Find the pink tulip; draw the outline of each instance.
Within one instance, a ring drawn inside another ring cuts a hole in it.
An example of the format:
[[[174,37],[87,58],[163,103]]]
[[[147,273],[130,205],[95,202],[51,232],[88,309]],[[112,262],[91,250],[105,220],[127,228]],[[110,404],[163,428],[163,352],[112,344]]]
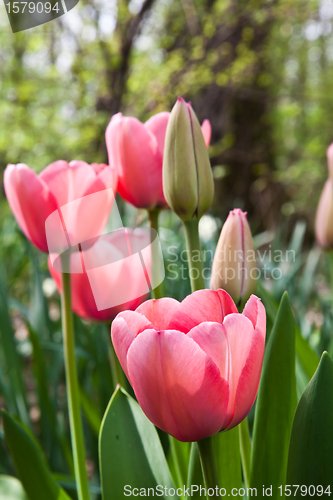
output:
[[[205,119],[202,124],[201,127],[202,132],[207,148],[209,147],[211,138],[211,125],[209,120],[207,119]]]
[[[136,259],[129,258],[129,247],[135,251],[146,248],[150,245],[150,233],[139,229],[124,228],[101,236],[94,245],[79,253],[83,264],[83,272],[75,272],[76,262],[76,254],[72,254],[71,279],[71,286],[72,308],[75,313],[85,319],[93,321],[110,321],[120,312],[129,309],[135,309],[147,298],[149,291],[148,283],[150,276],[150,254],[146,252],[148,270],[144,268],[137,262],[141,259],[136,253]],[[60,294],[62,290],[62,273],[54,269],[49,256],[48,263],[50,273],[57,286]]]
[[[162,171],[164,146],[166,130],[170,114],[169,112],[162,112],[153,116],[144,124],[134,117],[125,117],[120,113],[113,116],[106,130],[106,142],[109,158],[109,163],[117,169],[119,182],[118,187],[119,194],[128,202],[137,207],[149,209],[163,207],[167,205],[164,197],[162,185]],[[205,120],[202,125],[203,134],[208,148],[210,140],[211,131],[209,121]]]
[[[112,341],[119,360],[133,388],[138,401],[148,418],[158,427],[181,441],[196,441],[234,427],[242,421],[251,409],[257,394],[264,351],[266,326],[265,311],[260,299],[252,295],[240,315],[231,297],[223,290],[200,290],[191,294],[180,303],[170,298],[146,301],[134,311],[126,311],[119,314],[113,322],[111,329]]]
[[[247,218],[247,213],[239,209],[233,209],[230,213],[222,228],[215,253],[212,268],[210,287],[215,290],[222,288],[228,292],[238,305],[244,304],[247,299],[256,291],[257,281],[257,277],[254,247],[251,231]]]
[[[4,187],[9,204],[21,229],[28,239],[41,251],[48,252],[45,227],[45,222],[49,215],[69,203],[91,194],[111,188],[115,193],[117,186],[117,174],[115,169],[103,164],[88,164],[83,161],[74,161],[70,163],[60,160],[49,165],[38,175],[25,164],[8,165],[4,173]],[[112,204],[113,196],[103,197],[104,206],[102,211],[100,204],[96,203],[95,207],[83,213],[76,206],[76,212],[70,215],[69,227],[67,229],[72,239],[83,241],[103,232]]]
[[[324,248],[329,249],[333,249],[333,143],[327,148],[327,156],[328,172],[329,176],[325,184],[318,204],[315,222],[315,230],[317,242]]]

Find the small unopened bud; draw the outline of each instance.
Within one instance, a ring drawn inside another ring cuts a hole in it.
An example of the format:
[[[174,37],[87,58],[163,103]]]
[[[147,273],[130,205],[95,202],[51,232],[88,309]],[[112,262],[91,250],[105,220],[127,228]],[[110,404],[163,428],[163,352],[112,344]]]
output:
[[[210,285],[213,290],[221,288],[227,291],[231,296],[237,305],[243,304],[256,289],[257,273],[255,255],[250,227],[247,220],[246,213],[239,209],[234,209],[229,215],[222,229],[214,257],[212,269],[211,281]]]
[[[196,218],[200,219],[212,204],[214,193],[214,184],[208,151],[199,122],[190,104],[185,102],[182,98],[178,98],[169,118],[166,134],[163,165],[163,189],[165,198],[169,206],[184,222]]]
[[[327,149],[328,172],[329,176],[324,186],[319,202],[316,215],[315,227],[316,239],[321,246],[328,249],[333,249],[333,142]]]

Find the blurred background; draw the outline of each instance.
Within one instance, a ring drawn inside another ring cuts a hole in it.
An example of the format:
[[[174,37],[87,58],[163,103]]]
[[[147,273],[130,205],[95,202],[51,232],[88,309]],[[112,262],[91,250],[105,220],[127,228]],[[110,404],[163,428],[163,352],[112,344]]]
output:
[[[280,279],[263,279],[257,293],[263,297],[268,289],[272,295],[267,300],[273,311],[286,288],[291,295],[297,323],[304,337],[318,356],[324,348],[333,353],[329,260],[314,243],[314,217],[321,190],[327,175],[326,149],[333,139],[333,0],[80,0],[78,6],[64,16],[43,26],[15,34],[11,32],[4,5],[0,7],[0,171],[9,163],[25,163],[39,171],[56,159],[107,162],[104,133],[111,116],[119,111],[145,121],[154,113],[171,109],[178,95],[191,102],[201,122],[207,117],[213,126],[210,153],[216,188],[214,205],[200,225],[203,247],[213,253],[220,229],[229,211],[237,206],[247,211],[256,246],[261,252],[260,265],[282,270]],[[19,415],[26,426],[34,429],[51,467],[76,498],[72,479],[62,355],[59,297],[47,270],[46,256],[38,253],[22,235],[9,208],[1,184],[0,196],[0,405]],[[109,329],[106,325],[89,325],[76,317],[77,350],[91,479],[97,484],[95,497],[99,499],[96,438],[101,418],[112,391],[112,377],[108,355]],[[166,211],[161,218],[161,242],[175,246],[179,254],[185,245],[178,218]],[[189,281],[166,279],[166,292],[181,300],[190,290]],[[144,215],[122,204],[124,224],[145,223]],[[300,394],[310,378],[298,365],[298,389]],[[0,472],[13,470],[8,454],[0,454]],[[266,251],[283,251],[281,259],[274,262]],[[293,252],[291,259],[285,258],[289,249]],[[166,270],[169,277],[168,256],[166,252]],[[0,453],[3,446],[0,432]],[[268,329],[272,322],[268,314]]]
[[[8,163],[24,162],[38,171],[56,159],[83,159],[89,162],[107,162],[104,131],[112,115],[118,111],[135,116],[144,121],[156,112],[171,109],[178,95],[190,100],[201,121],[206,117],[211,121],[213,132],[210,151],[217,191],[214,214],[224,219],[229,210],[237,206],[249,211],[252,225],[261,230],[275,227],[283,219],[295,219],[300,215],[309,221],[311,234],[316,203],[326,175],[325,149],[333,139],[333,103],[332,88],[333,66],[333,1],[245,0],[146,0],[93,1],[81,0],[75,9],[59,19],[40,27],[12,34],[2,5],[0,44],[1,85],[0,90],[0,170]]]

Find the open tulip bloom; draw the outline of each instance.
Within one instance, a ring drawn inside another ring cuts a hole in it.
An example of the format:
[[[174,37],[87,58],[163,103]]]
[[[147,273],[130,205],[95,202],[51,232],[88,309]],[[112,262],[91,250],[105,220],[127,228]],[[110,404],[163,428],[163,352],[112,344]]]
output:
[[[81,272],[75,272],[76,262],[76,255],[72,253],[71,258],[74,262],[74,270],[71,269],[71,285],[72,307],[74,312],[83,318],[92,321],[111,321],[119,312],[129,309],[134,309],[147,298],[149,290],[145,272],[150,275],[150,255],[147,253],[146,262],[148,269],[139,269],[137,259],[131,259],[132,251],[150,246],[150,233],[143,230],[125,228],[104,235],[98,239],[94,245],[80,252],[80,258],[86,264]],[[62,274],[52,266],[50,256],[48,262],[50,273],[55,282],[60,293],[62,292]],[[110,266],[101,266],[103,262],[114,264]],[[131,283],[130,290],[127,283]]]
[[[147,417],[158,427],[181,441],[197,441],[221,431],[233,428],[243,420],[251,409],[257,394],[265,345],[266,321],[265,309],[258,297],[252,295],[246,304],[242,314],[238,312],[233,300],[224,290],[198,290],[187,297],[180,303],[172,297],[146,301],[134,311],[120,312],[113,322],[111,330],[112,340],[116,353],[140,404]]]
[[[80,207],[76,206],[76,212],[70,214],[70,220],[67,229],[72,239],[81,242],[103,232],[111,209],[114,197],[111,192],[116,192],[117,184],[117,173],[113,168],[104,164],[98,164],[94,163],[90,165],[83,161],[73,161],[69,163],[59,159],[48,166],[38,175],[30,168],[26,164],[8,165],[4,173],[4,187],[9,204],[20,227],[27,238],[41,251],[48,252],[49,248],[46,236],[45,223],[49,216],[56,211],[76,200],[82,200]],[[96,201],[93,206],[89,205],[89,213],[84,213],[84,201],[86,196],[99,192],[108,193],[107,197],[101,196],[102,205]],[[73,211],[73,206],[69,208]]]

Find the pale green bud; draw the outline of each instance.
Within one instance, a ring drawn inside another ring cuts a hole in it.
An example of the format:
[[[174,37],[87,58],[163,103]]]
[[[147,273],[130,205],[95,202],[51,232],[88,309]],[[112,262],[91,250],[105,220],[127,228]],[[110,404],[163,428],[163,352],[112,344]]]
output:
[[[194,218],[200,219],[212,204],[214,195],[214,184],[208,151],[199,122],[190,104],[179,97],[169,117],[165,141],[163,165],[163,188],[165,199],[172,210],[184,221],[188,221]]]

